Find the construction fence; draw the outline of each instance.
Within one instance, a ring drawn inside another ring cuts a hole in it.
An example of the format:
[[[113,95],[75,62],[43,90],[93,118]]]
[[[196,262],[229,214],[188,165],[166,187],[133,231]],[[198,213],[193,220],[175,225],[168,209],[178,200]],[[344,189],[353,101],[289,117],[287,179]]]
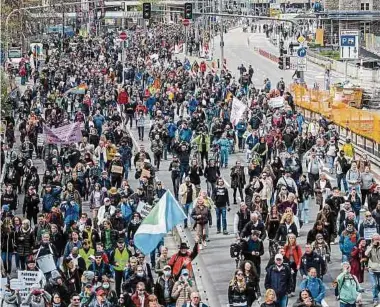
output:
[[[291,85],[291,91],[293,94],[296,105],[302,108],[322,115],[332,121],[337,125],[351,131],[360,136],[368,139],[380,145],[380,114],[372,111],[361,110],[351,106],[344,102],[331,92],[329,91],[308,89],[300,85]]]

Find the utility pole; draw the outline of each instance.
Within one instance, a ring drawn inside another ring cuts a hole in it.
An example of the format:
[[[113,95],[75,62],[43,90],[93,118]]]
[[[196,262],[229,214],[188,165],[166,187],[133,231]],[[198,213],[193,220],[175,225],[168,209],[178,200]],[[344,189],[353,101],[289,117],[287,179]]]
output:
[[[64,50],[64,43],[65,31],[64,27],[65,23],[65,8],[63,6],[63,1],[61,2],[62,8],[62,41],[61,39],[62,43],[60,44],[62,44],[61,49],[63,54]]]
[[[223,16],[220,16],[220,47],[221,52],[220,65],[221,69],[223,69],[224,63],[224,37],[223,20]],[[220,15],[223,11],[223,1],[221,0],[219,0],[219,13]]]

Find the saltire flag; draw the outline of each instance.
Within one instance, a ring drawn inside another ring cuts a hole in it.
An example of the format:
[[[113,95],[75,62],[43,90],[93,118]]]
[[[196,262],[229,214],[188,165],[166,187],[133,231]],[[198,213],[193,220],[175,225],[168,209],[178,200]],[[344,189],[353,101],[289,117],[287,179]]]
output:
[[[134,244],[142,253],[146,255],[153,251],[166,234],[183,221],[186,217],[186,216],[182,208],[169,190],[167,190],[148,215],[142,222],[134,236]]]

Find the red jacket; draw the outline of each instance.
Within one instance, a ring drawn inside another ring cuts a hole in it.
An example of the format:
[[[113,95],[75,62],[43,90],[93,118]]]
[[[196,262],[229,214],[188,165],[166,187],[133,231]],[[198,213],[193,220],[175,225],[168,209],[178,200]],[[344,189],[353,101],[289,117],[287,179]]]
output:
[[[137,292],[135,293],[131,296],[131,300],[132,300],[136,307],[147,307],[149,306],[149,302],[148,299],[149,295],[145,292],[145,295],[144,306],[142,306],[139,298]]]
[[[125,91],[121,91],[118,95],[118,104],[119,104],[123,105],[128,103],[129,101],[129,97],[127,92]]]
[[[143,112],[145,114],[146,114],[148,110],[147,109],[145,105],[137,105],[136,108],[136,113]]]
[[[206,66],[205,62],[201,62],[200,65],[200,70],[201,72],[205,72],[206,70]]]
[[[290,250],[293,249],[293,255],[294,261],[297,267],[298,267],[301,265],[302,251],[300,245],[292,246],[293,247],[286,245],[284,247],[285,255],[283,255],[289,259],[290,255]]]

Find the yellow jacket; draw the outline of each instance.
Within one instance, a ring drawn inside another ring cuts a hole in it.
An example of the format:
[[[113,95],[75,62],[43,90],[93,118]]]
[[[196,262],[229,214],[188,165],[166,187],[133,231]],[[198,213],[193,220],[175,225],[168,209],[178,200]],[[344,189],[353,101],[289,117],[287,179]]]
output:
[[[352,158],[354,158],[355,151],[354,147],[352,143],[345,143],[342,148],[342,149],[344,152],[345,156]]]
[[[106,149],[107,161],[111,161],[114,157],[117,151],[115,145],[110,145],[112,146],[108,146]]]

